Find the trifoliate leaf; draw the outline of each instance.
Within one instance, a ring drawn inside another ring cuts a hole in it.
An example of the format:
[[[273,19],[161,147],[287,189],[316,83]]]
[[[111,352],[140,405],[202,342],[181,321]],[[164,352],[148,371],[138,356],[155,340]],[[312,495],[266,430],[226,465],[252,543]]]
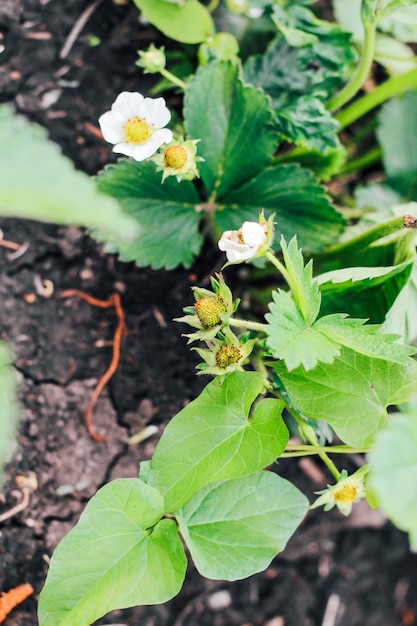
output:
[[[265,569],[275,555],[283,549],[307,512],[308,502],[304,495],[290,482],[271,472],[263,471],[248,476],[207,486],[198,491],[177,514],[180,530],[189,549],[196,568],[203,576],[213,579],[238,580],[252,575]]]
[[[278,142],[278,136],[272,125],[272,115],[268,98],[261,90],[243,84],[239,76],[238,66],[229,62],[212,62],[198,70],[190,81],[185,95],[184,112],[187,135],[193,139],[201,139],[197,153],[206,160],[199,164],[199,171],[208,196],[213,200],[222,196],[234,188],[249,180],[265,168],[270,163]]]
[[[99,190],[117,198],[125,214],[132,216],[139,226],[141,234],[128,245],[124,246],[110,240],[108,250],[118,252],[122,261],[133,261],[140,266],[150,266],[156,269],[164,267],[170,269],[181,265],[190,266],[195,255],[199,252],[202,242],[202,237],[198,231],[199,215],[195,207],[200,202],[193,184],[185,180],[179,183],[171,177],[161,184],[161,174],[157,172],[153,163],[122,159],[115,165],[108,166],[98,177],[97,184]]]

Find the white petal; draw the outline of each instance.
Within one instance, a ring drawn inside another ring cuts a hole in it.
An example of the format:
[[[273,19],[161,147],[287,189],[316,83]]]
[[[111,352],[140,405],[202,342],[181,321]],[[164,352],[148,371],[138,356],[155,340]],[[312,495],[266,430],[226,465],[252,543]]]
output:
[[[147,158],[146,154],[138,158],[139,154],[138,151],[138,147],[133,144],[129,144],[121,142],[117,144],[113,147],[113,152],[126,155],[127,156],[132,157],[139,161]]]
[[[244,242],[252,247],[254,246],[258,247],[262,245],[266,240],[266,234],[263,228],[259,223],[255,222],[244,222],[241,228],[242,237]]]
[[[161,128],[165,126],[169,122],[171,118],[171,114],[169,110],[166,106],[165,99],[161,97],[155,99],[149,98],[145,98],[145,104],[146,108],[145,119],[156,128]]]
[[[110,143],[116,144],[122,140],[124,136],[124,131],[123,133],[122,127],[125,121],[123,116],[119,113],[112,111],[108,111],[99,117],[99,120],[98,120],[104,139]]]
[[[144,117],[145,111],[145,99],[143,95],[137,92],[121,92],[118,96],[112,106],[112,110],[123,115],[126,120],[137,115],[140,117]]]

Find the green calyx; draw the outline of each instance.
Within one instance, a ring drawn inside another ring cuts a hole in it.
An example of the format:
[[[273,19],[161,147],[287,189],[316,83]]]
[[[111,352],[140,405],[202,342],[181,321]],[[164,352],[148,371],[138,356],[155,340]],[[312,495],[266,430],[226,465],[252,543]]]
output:
[[[213,295],[204,297],[196,301],[194,305],[194,309],[197,316],[204,328],[208,329],[213,328],[221,323],[221,314],[227,312],[227,305],[221,296]]]

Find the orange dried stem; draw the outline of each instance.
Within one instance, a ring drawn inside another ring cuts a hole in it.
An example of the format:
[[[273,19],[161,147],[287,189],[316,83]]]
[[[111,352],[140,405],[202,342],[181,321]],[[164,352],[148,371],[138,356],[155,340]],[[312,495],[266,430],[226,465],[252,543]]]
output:
[[[3,623],[8,615],[14,608],[20,604],[31,595],[34,591],[32,587],[29,583],[24,583],[11,590],[7,592],[2,592],[0,595],[0,623]]]
[[[100,394],[117,369],[120,357],[120,350],[121,342],[125,329],[125,320],[120,298],[119,294],[115,293],[110,296],[108,300],[99,300],[79,290],[73,289],[61,292],[61,297],[65,298],[68,297],[76,296],[93,306],[104,308],[114,307],[117,315],[118,321],[113,340],[113,352],[111,361],[109,367],[99,380],[95,388],[86,410],[84,418],[87,430],[90,436],[95,440],[99,442],[106,441],[106,437],[97,433],[94,429],[92,422],[92,414]]]
[[[0,246],[5,247],[5,248],[17,251],[18,250],[21,248],[21,244],[14,242],[2,239],[0,239]]]

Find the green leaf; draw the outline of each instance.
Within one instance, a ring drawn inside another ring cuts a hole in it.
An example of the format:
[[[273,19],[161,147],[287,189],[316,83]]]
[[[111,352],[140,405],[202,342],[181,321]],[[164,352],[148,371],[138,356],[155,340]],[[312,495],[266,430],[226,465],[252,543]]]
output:
[[[282,361],[275,362],[272,366],[284,385],[291,400],[298,410],[309,418],[324,420],[329,423],[343,442],[354,447],[368,447],[372,442],[376,433],[384,424],[388,416],[386,407],[409,400],[411,394],[417,391],[417,363],[410,357],[405,364],[394,363],[361,355],[344,347],[332,365],[320,364],[314,369],[307,372],[301,367],[289,373]]]
[[[273,473],[262,471],[249,476],[207,486],[196,493],[191,499],[177,514],[181,534],[186,542],[197,570],[205,577],[213,579],[236,580],[250,576],[265,569],[277,553],[283,550],[288,540],[301,522],[307,511],[309,503],[303,494],[288,481]]]
[[[206,160],[199,164],[199,171],[207,193],[211,200],[220,197],[235,187],[252,178],[269,164],[278,142],[278,136],[272,125],[272,114],[269,107],[269,100],[262,91],[251,86],[245,86],[240,79],[238,66],[229,62],[212,62],[198,70],[188,85],[185,97],[184,112],[187,134],[190,138],[202,140],[198,147],[198,154]]]
[[[319,362],[332,363],[335,357],[339,355],[340,351],[339,345],[308,324],[306,322],[290,295],[282,290],[273,292],[273,302],[269,305],[270,313],[265,316],[268,323],[266,328],[267,336],[267,344],[274,358],[284,359],[287,368],[290,372],[302,364],[306,371],[313,369]]]
[[[365,320],[347,318],[346,314],[338,314],[317,318],[320,308],[321,298],[317,282],[312,279],[312,262],[304,266],[303,258],[294,238],[287,247],[283,238],[281,243],[291,294],[279,289],[272,292],[273,302],[269,304],[270,313],[266,315],[267,345],[275,358],[283,359],[289,371],[302,365],[306,371],[313,369],[319,362],[332,363],[335,357],[339,355],[341,347],[345,346],[368,356],[400,362],[404,362],[408,356],[415,352],[414,348],[395,343],[399,335],[378,334],[379,326],[364,326]]]
[[[398,296],[407,285],[413,268],[413,260],[394,266],[365,267],[347,268],[326,273],[317,277],[319,282],[322,295],[322,314],[328,314],[342,310],[353,316],[365,317],[373,323],[383,323],[388,312]]]
[[[325,28],[310,29],[315,40],[312,44],[299,47],[290,47],[282,36],[277,37],[270,45],[265,54],[251,57],[244,67],[244,78],[250,83],[263,89],[271,98],[277,127],[280,133],[289,140],[308,148],[326,152],[339,145],[337,136],[338,124],[325,108],[325,101],[343,82],[353,65],[354,56],[349,41],[350,35],[341,31],[333,24],[334,31],[327,32]],[[283,9],[277,6],[276,11]]]
[[[411,405],[405,408],[404,412],[392,415],[385,428],[377,435],[373,450],[369,454],[370,471],[369,478],[370,487],[375,492],[379,505],[394,524],[404,531],[410,533],[410,539],[413,549],[417,549],[417,483],[415,479],[417,472],[417,408],[415,400]]]
[[[10,460],[16,448],[16,438],[15,434],[19,413],[19,408],[16,399],[17,382],[11,366],[12,360],[12,355],[7,343],[0,342],[0,487],[4,478],[3,472],[5,464]]]
[[[111,610],[143,604],[155,604],[167,601],[179,592],[185,575],[186,559],[175,521],[167,519],[161,520],[164,508],[163,499],[159,492],[136,478],[116,480],[100,489],[90,501],[74,529],[61,541],[53,555],[46,583],[39,600],[39,626],[87,626]]]
[[[163,267],[171,269],[182,264],[188,268],[201,247],[202,237],[198,231],[199,215],[196,209],[199,199],[193,184],[185,180],[178,184],[172,177],[161,184],[161,174],[157,173],[153,163],[121,159],[117,164],[107,167],[100,175],[97,180],[98,189],[118,199],[124,212],[135,219],[140,228],[140,235],[127,246],[121,246],[114,242],[114,247],[123,261],[135,261],[138,266],[150,266],[156,269]]]
[[[326,108],[322,101],[314,96],[307,95],[299,97],[282,109],[278,109],[276,115],[276,126],[279,133],[283,137],[288,141],[325,154],[331,149],[338,148],[340,144],[338,137],[339,124]]]
[[[37,220],[66,225],[73,224],[97,229],[100,236],[104,239],[110,236],[114,239],[128,242],[139,233],[139,228],[131,218],[124,215],[116,201],[97,192],[94,182],[85,174],[75,170],[71,161],[62,155],[58,146],[47,139],[45,131],[39,126],[27,123],[21,118],[14,115],[8,106],[0,105],[0,136],[2,148],[0,155],[0,215]]]
[[[227,195],[222,201],[221,210],[214,215],[215,222],[220,231],[239,229],[244,220],[258,221],[260,207],[265,208],[265,217],[275,214],[276,231],[289,241],[296,233],[298,242],[308,252],[319,252],[327,245],[334,243],[342,231],[345,222],[340,213],[333,207],[325,190],[314,178],[310,171],[291,164],[266,169],[255,178]]]
[[[383,152],[383,160],[388,182],[394,189],[400,191],[406,199],[414,199],[417,192],[417,139],[409,129],[416,128],[417,120],[417,91],[410,91],[400,98],[391,100],[383,106],[379,115],[379,127],[377,131],[377,136]]]
[[[165,35],[170,38],[183,43],[195,44],[204,41],[214,33],[214,25],[209,12],[198,0],[188,0],[181,6],[161,0],[133,0],[135,4],[141,11],[146,19]]]
[[[212,381],[194,401],[189,404],[173,418],[164,431],[153,456],[148,482],[164,495],[166,512],[173,512],[184,504],[198,489],[212,482],[248,475],[266,467],[282,453],[288,440],[288,432],[281,416],[284,405],[280,400],[264,399],[255,404],[251,419],[248,416],[251,406],[264,387],[263,375],[253,372],[233,372],[221,383],[218,378]]]
[[[405,226],[404,216],[417,211],[415,202],[391,207],[388,211],[384,210],[385,203],[391,199],[384,189],[376,189],[377,197],[373,198],[373,193],[368,193],[369,199],[362,198],[362,207],[369,207],[374,203],[380,209],[376,212],[367,214],[356,226],[348,229],[341,243],[327,250],[321,261],[322,274],[317,277],[322,295],[322,315],[343,311],[355,317],[366,317],[374,323],[382,323],[391,307],[409,282],[416,255],[415,244],[416,229]],[[346,264],[354,266],[346,268]]]

